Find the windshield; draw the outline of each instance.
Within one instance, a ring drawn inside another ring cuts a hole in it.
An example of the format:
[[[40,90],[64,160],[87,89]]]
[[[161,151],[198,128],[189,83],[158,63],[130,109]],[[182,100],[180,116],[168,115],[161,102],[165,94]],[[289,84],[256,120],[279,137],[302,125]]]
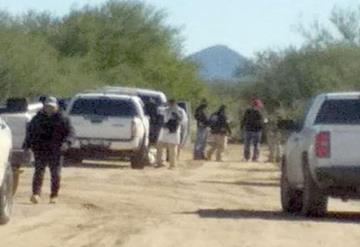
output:
[[[350,100],[329,100],[325,101],[320,110],[316,119],[316,124],[345,124],[349,125],[360,124],[360,99],[352,99]]]
[[[100,116],[121,117],[132,117],[138,115],[138,112],[134,103],[129,100],[124,100],[105,98],[98,98],[94,99],[80,99],[76,100],[71,110],[70,115],[96,115]]]

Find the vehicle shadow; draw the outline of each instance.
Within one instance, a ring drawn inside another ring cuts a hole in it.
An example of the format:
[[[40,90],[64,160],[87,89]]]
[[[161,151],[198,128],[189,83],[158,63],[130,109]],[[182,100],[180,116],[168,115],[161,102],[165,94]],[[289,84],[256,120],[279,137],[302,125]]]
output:
[[[130,169],[130,166],[125,164],[106,163],[102,163],[86,162],[82,162],[84,163],[71,164],[67,164],[66,167],[69,168],[75,168],[92,169]]]
[[[342,223],[353,223],[360,224],[360,212],[331,212],[327,213],[324,217],[320,218],[309,218],[298,215],[293,215],[285,213],[280,211],[260,210],[237,209],[233,210],[227,209],[200,209],[194,212],[183,212],[180,214],[187,215],[197,215],[202,218],[227,219],[256,219],[276,221],[308,221],[319,222]]]
[[[280,172],[280,170],[275,168],[238,168],[230,167],[225,169],[229,170],[233,170],[237,171],[257,173],[257,172],[262,173],[267,172],[265,173],[270,173],[274,172],[275,173]]]
[[[260,182],[242,181],[230,181],[232,182],[226,181],[212,181],[204,180],[206,181],[202,181],[202,183],[215,184],[232,185],[246,186],[263,187],[278,187],[280,186],[279,182]]]

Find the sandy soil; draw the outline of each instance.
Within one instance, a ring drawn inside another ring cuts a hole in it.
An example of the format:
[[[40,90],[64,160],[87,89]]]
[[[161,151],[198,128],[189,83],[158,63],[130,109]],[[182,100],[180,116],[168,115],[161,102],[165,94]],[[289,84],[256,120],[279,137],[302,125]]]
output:
[[[241,146],[231,146],[227,162],[222,163],[212,162],[198,162],[190,161],[190,155],[184,158],[177,170],[147,168],[142,171],[131,170],[127,164],[99,163],[86,163],[81,167],[63,168],[63,188],[57,205],[48,205],[48,179],[44,185],[43,203],[36,205],[29,204],[31,174],[33,170],[26,168],[22,178],[14,209],[12,220],[8,225],[0,227],[0,236],[1,246],[24,247],[34,246],[39,247],[65,247],[69,246],[84,247],[109,247],[113,246],[146,247],[174,246],[178,247],[247,246],[288,246],[337,246],[358,247],[360,238],[360,209],[355,202],[345,203],[335,200],[330,201],[330,214],[322,219],[307,219],[297,216],[289,216],[281,212],[279,200],[279,171],[275,165],[267,163],[241,163]]]

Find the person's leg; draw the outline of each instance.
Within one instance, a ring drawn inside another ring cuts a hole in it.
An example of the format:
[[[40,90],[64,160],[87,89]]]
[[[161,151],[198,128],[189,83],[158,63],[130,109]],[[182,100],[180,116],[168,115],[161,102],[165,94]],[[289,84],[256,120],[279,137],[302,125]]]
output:
[[[44,177],[45,170],[47,163],[47,156],[49,155],[45,154],[38,153],[36,154],[35,155],[35,163],[34,165],[35,169],[33,177],[32,188],[33,195],[40,196]]]
[[[176,159],[177,155],[178,145],[172,144],[168,144],[167,147],[168,145],[169,155],[169,160],[170,168],[175,168],[176,166]]]
[[[198,126],[197,132],[196,139],[194,147],[194,159],[201,159],[202,157],[202,140],[203,128],[199,128]]]
[[[251,136],[251,132],[247,131],[245,131],[244,136],[244,157],[247,162],[250,158],[250,154],[251,138],[252,140]]]
[[[156,164],[157,166],[161,166],[165,165],[163,163],[163,155],[165,146],[164,143],[160,142],[158,143],[157,144],[157,149],[156,160]]]
[[[209,136],[209,130],[207,128],[203,128],[202,139],[201,141],[202,143],[200,151],[202,156],[202,159],[205,159],[205,152],[207,144],[208,134]]]
[[[216,156],[217,161],[223,161],[223,155],[225,150],[227,146],[227,139],[226,135],[220,135],[218,136],[217,145],[218,143],[217,148],[217,158]]]
[[[207,153],[206,158],[207,160],[211,160],[213,154],[216,150],[217,149],[217,145],[216,140],[217,136],[218,135],[214,134],[212,135],[212,139],[209,145],[210,145],[210,148]]]
[[[257,161],[259,157],[259,146],[261,139],[261,132],[253,132],[252,135],[253,143],[254,147],[253,156],[252,160],[255,161]]]
[[[59,195],[58,194],[60,188],[61,176],[61,168],[62,168],[60,160],[61,158],[60,153],[56,154],[58,153],[52,155],[49,161],[49,165],[51,177],[51,193],[50,198],[55,198]]]
[[[16,192],[18,187],[20,175],[21,173],[21,169],[20,171],[21,164],[17,163],[12,163],[11,165],[13,176],[13,194],[14,196]]]

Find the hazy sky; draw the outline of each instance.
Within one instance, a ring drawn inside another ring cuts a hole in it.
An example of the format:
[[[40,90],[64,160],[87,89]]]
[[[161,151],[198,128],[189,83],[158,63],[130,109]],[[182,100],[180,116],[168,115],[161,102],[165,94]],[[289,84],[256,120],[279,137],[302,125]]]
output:
[[[184,52],[188,54],[215,44],[224,44],[236,50],[246,56],[250,56],[257,51],[269,48],[280,48],[290,44],[299,45],[302,41],[301,37],[294,28],[301,23],[308,24],[317,18],[325,22],[334,6],[353,7],[360,6],[360,0],[144,0],[146,2],[167,10],[168,16],[168,23],[182,28],[182,35],[185,39]],[[98,4],[106,1],[103,0],[8,0],[0,0],[0,8],[15,13],[20,13],[29,9],[46,10],[59,15],[65,14],[72,8],[77,8],[87,4]]]

